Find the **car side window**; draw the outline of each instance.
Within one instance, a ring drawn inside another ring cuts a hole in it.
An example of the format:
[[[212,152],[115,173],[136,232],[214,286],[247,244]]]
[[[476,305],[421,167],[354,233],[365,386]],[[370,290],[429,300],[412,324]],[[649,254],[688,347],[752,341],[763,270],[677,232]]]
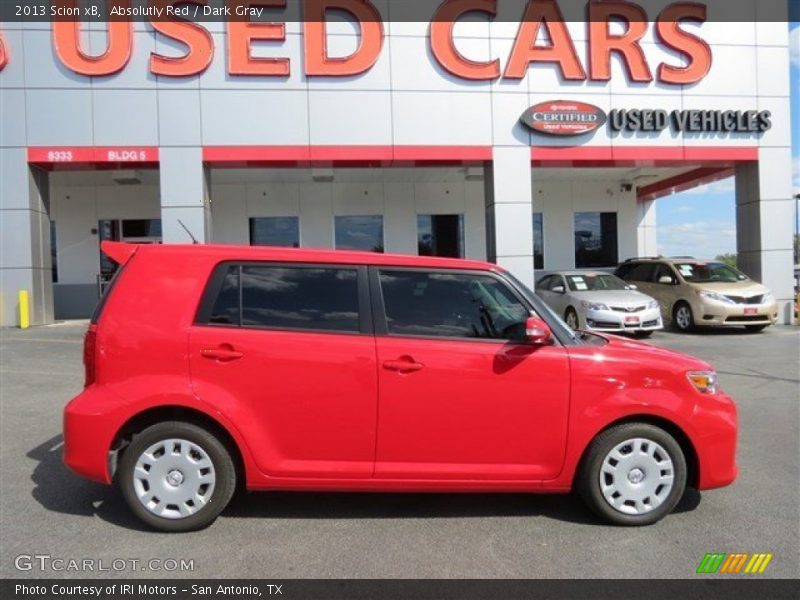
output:
[[[388,270],[381,269],[379,273],[388,333],[392,335],[404,335],[430,337],[524,340],[525,323],[531,312],[506,285],[491,276],[455,273]]]
[[[360,329],[358,273],[357,269],[320,266],[310,266],[246,265],[229,265],[206,322],[212,325],[231,325],[243,327],[328,332],[359,333]],[[200,323],[204,320],[200,314]]]
[[[624,278],[626,281],[651,282],[654,271],[656,265],[653,263],[638,263],[633,266]]]
[[[654,279],[655,283],[660,283],[665,285],[669,285],[676,283],[677,280],[675,274],[669,266],[665,264],[659,264],[656,270]],[[671,283],[667,284],[666,278],[670,278],[670,282]],[[662,283],[662,278],[665,280]]]
[[[537,285],[537,288],[544,291],[549,291],[553,277],[554,276],[550,275],[546,276],[540,280]]]

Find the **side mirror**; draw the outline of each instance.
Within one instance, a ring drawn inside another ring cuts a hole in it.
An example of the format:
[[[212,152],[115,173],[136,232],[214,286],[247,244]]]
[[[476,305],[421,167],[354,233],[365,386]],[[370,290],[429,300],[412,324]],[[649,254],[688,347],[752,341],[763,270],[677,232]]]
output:
[[[552,333],[548,325],[541,319],[537,317],[530,317],[526,320],[525,327],[525,338],[531,343],[537,345],[546,345],[550,343],[552,337]]]
[[[565,289],[564,285],[560,285],[552,288],[551,291],[555,293],[564,294],[566,290]]]
[[[659,277],[658,282],[660,284],[667,284],[672,285],[674,282],[672,277],[664,275],[666,276],[663,276]]]

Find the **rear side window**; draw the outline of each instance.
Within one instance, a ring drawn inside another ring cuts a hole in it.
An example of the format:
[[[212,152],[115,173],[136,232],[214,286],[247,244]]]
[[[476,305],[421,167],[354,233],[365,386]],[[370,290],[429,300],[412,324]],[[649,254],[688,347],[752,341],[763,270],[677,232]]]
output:
[[[360,331],[358,269],[309,266],[276,266],[230,265],[219,280],[209,286],[207,293],[214,295],[213,304],[209,298],[204,303],[210,310],[202,308],[197,320],[204,324],[241,326],[247,328],[258,328],[356,333]]]
[[[625,275],[621,275],[624,279],[628,281],[651,282],[653,278],[653,274],[656,264],[654,263],[638,263],[630,269],[630,271]]]
[[[455,273],[433,273],[380,270],[380,281],[385,309],[387,330],[390,335],[495,339],[524,339],[525,320],[530,316],[530,310],[502,283],[491,276]]]

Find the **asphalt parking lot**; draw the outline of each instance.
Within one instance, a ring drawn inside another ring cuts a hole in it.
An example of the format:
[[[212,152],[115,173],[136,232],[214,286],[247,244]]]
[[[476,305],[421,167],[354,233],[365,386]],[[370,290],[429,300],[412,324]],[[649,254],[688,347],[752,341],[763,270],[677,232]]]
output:
[[[111,560],[191,559],[194,567],[192,572],[112,571],[99,575],[124,577],[423,578],[485,578],[596,577],[675,578],[696,577],[695,570],[706,552],[770,552],[774,554],[765,577],[800,577],[800,327],[775,327],[761,334],[726,332],[685,335],[658,333],[651,342],[697,355],[716,364],[722,385],[738,402],[740,413],[739,480],[730,488],[686,495],[675,513],[656,525],[637,529],[602,526],[574,496],[266,493],[240,495],[209,530],[188,534],[171,535],[148,532],[131,516],[115,490],[74,477],[61,463],[61,409],[82,386],[81,341],[85,323],[69,323],[26,330],[0,330],[0,536],[2,577],[86,577],[94,573],[16,570],[15,556],[45,554],[54,558]]]

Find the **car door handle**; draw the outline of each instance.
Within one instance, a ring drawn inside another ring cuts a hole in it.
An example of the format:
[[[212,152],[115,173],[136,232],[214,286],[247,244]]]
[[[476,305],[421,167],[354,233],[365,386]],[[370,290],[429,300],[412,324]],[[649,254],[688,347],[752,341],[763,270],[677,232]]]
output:
[[[424,365],[415,361],[409,357],[404,357],[398,360],[391,360],[383,362],[383,368],[389,370],[401,373],[407,373],[419,371],[423,369]]]
[[[242,352],[236,351],[231,347],[220,347],[222,348],[208,349],[202,349],[200,352],[201,356],[208,359],[216,360],[222,362],[228,362],[240,359],[245,355]]]

